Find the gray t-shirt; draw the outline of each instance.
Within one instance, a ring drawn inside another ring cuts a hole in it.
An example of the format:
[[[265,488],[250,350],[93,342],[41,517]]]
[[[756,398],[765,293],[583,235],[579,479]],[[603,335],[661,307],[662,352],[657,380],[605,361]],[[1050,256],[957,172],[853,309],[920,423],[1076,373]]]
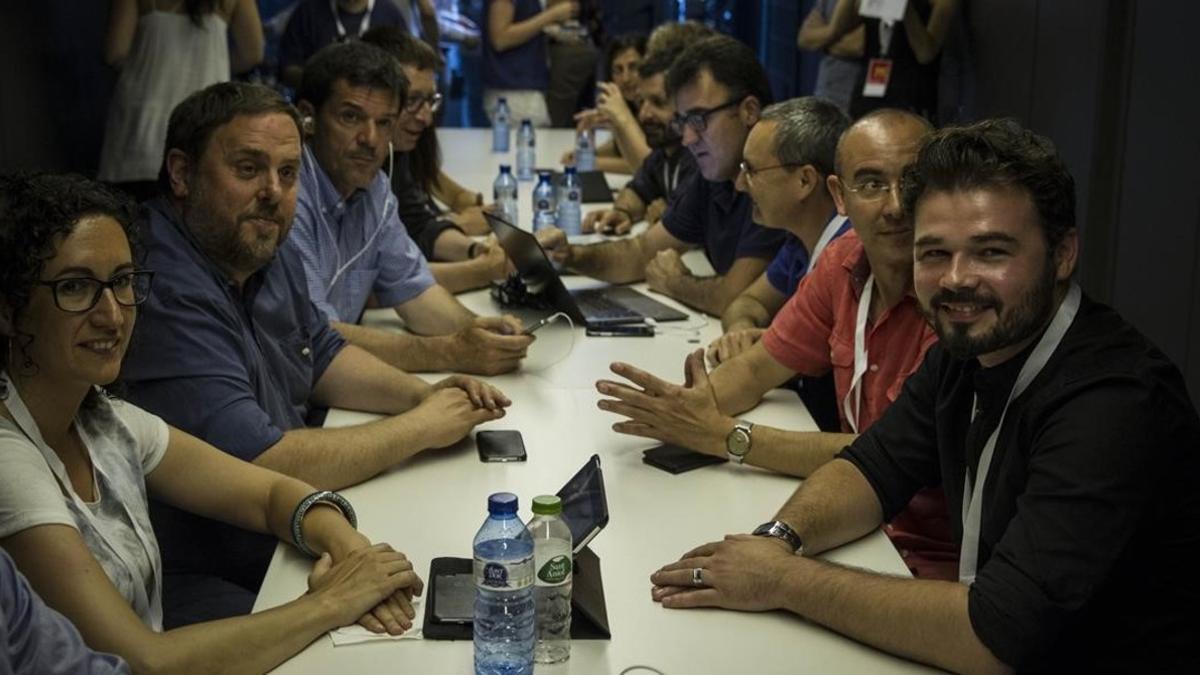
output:
[[[96,408],[80,412],[75,421],[77,430],[92,460],[96,501],[85,502],[75,493],[57,457],[44,444],[15,388],[0,376],[9,393],[3,402],[18,424],[0,416],[0,456],[4,456],[4,470],[0,472],[0,539],[39,525],[60,524],[75,527],[115,587],[130,603],[135,612],[150,628],[161,631],[161,559],[148,515],[148,502],[144,476],[155,469],[167,450],[168,426],[160,419],[127,402],[111,400],[102,395]]]
[[[843,58],[825,54],[818,67],[818,73],[813,95],[833,102],[844,112],[848,112],[850,103],[862,66],[861,60]],[[830,19],[838,0],[819,0],[820,12],[827,23]]]
[[[71,623],[62,615],[45,604],[31,588],[27,581],[18,571],[7,553],[0,549],[0,675],[79,675],[122,675],[130,672],[126,663],[116,656],[91,650]]]

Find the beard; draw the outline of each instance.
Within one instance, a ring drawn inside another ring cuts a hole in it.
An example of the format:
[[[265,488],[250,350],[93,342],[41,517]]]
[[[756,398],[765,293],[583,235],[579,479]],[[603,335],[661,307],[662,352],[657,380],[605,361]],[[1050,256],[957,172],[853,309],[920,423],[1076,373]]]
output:
[[[938,336],[940,344],[954,357],[965,360],[996,351],[1030,338],[1042,330],[1050,319],[1054,304],[1055,268],[1052,259],[1048,258],[1035,284],[1019,299],[1017,304],[1006,312],[1006,306],[997,298],[971,290],[941,290],[930,299],[929,306],[922,309]],[[990,330],[980,335],[970,335],[971,324],[954,323],[944,319],[939,308],[944,303],[974,304],[984,310],[991,308],[997,313],[998,320]]]
[[[235,221],[231,223],[209,206],[213,201],[205,195],[197,193],[184,210],[184,219],[202,251],[221,268],[249,276],[271,261],[288,232],[288,226],[277,204],[260,203],[252,210],[238,215]],[[273,236],[259,233],[257,226],[248,221],[265,220],[278,224],[278,233]]]
[[[678,145],[681,139],[679,135],[673,133],[668,126],[656,123],[647,123],[642,126],[646,138],[647,144],[651,149],[659,149]]]

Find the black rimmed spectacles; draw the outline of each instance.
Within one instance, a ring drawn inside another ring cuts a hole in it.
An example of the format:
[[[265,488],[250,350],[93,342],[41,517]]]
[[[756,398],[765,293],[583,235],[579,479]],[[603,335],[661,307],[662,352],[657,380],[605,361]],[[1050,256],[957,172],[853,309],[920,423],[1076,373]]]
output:
[[[406,113],[411,114],[417,114],[423,105],[428,105],[431,113],[436,113],[440,108],[443,102],[443,95],[440,93],[435,93],[428,96],[421,96],[409,97],[406,101],[403,108]]]
[[[138,270],[118,274],[106,281],[88,277],[72,277],[53,280],[35,282],[39,285],[50,287],[57,307],[64,312],[73,313],[84,313],[94,308],[106,288],[111,290],[114,298],[120,306],[130,307],[142,304],[149,296],[153,272],[148,270]]]
[[[685,127],[691,128],[697,135],[706,131],[709,117],[715,113],[738,105],[747,97],[744,96],[732,99],[721,105],[705,110],[694,110],[684,114],[676,113],[670,123],[671,129],[677,134],[682,134]]]

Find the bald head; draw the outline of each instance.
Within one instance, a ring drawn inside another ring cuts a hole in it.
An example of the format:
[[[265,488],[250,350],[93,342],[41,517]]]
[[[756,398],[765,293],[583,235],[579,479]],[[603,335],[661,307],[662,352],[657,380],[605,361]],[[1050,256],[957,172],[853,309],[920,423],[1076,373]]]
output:
[[[843,132],[839,139],[835,156],[834,171],[841,176],[849,163],[848,153],[852,152],[858,144],[854,142],[855,136],[866,135],[887,140],[892,144],[906,145],[921,142],[934,131],[934,127],[923,117],[908,111],[892,108],[883,108],[871,112],[858,119]]]

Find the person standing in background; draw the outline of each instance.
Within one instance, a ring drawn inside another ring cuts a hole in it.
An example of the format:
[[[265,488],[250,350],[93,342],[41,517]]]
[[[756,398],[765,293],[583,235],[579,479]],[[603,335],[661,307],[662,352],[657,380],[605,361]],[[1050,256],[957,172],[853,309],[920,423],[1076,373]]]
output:
[[[263,30],[254,0],[113,0],[104,50],[104,60],[120,72],[108,114],[97,179],[114,184],[141,201],[155,195],[169,115],[176,105],[190,94],[255,66],[263,57]],[[232,32],[234,51],[230,53],[228,36]]]
[[[411,28],[398,5],[401,0],[300,0],[289,19],[280,43],[279,56],[280,77],[285,85],[294,89],[299,87],[305,62],[320,49],[332,43],[362,36],[371,27],[386,25],[402,26],[411,32]]]
[[[822,53],[813,95],[833,102],[844,112],[849,112],[855,84],[860,81],[864,43],[864,30],[862,26],[851,31],[824,49],[818,46],[817,39],[821,29],[829,23],[838,0],[818,0],[800,28],[797,38],[797,46],[801,49]]]
[[[514,120],[530,119],[535,127],[547,127],[551,122],[545,94],[549,85],[546,38],[543,31],[546,27],[572,19],[578,15],[579,5],[573,0],[550,3],[544,10],[539,0],[486,0],[483,54],[483,105],[489,116],[493,114],[499,98],[505,97]]]

